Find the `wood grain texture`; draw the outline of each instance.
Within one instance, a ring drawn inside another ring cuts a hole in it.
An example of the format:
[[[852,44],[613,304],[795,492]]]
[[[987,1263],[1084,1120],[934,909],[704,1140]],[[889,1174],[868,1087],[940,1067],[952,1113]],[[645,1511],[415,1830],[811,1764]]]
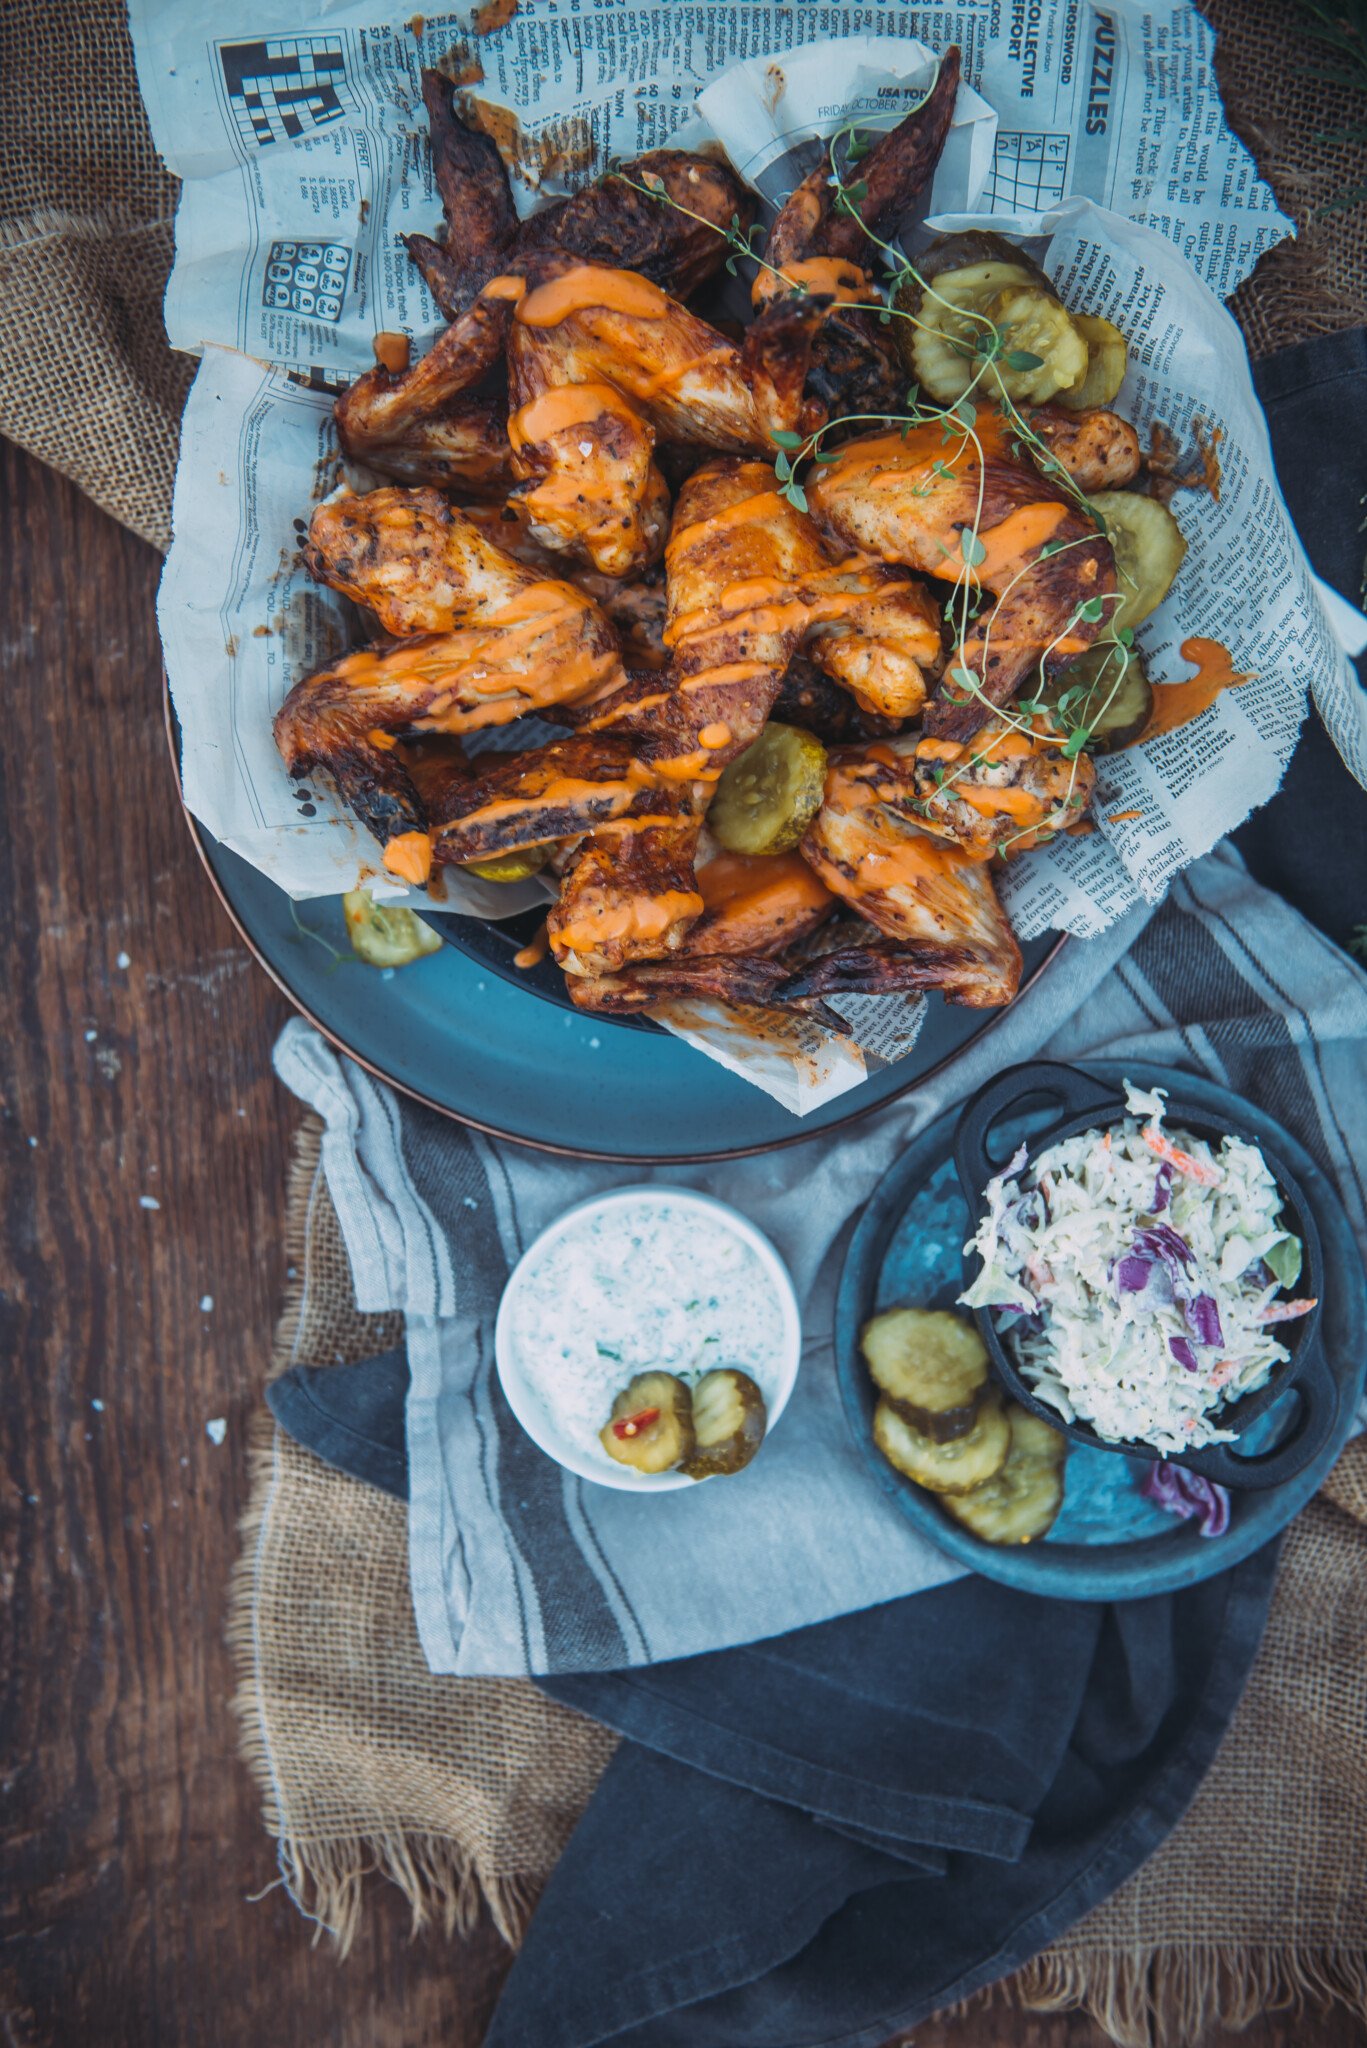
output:
[[[283,1277],[280,1240],[291,1103],[272,1078],[268,1054],[285,1006],[220,914],[181,820],[164,752],[153,603],[159,560],[53,475],[0,442],[9,574],[0,580],[5,716],[0,744],[0,905],[6,969],[0,989],[0,1335],[5,1377],[0,1419],[0,2039],[16,2048],[247,2048],[289,2042],[373,2048],[477,2048],[506,1958],[487,1923],[468,1943],[410,1939],[403,1902],[377,1882],[353,1957],[340,1967],[276,1888],[273,1853],[236,1746],[222,1616],[246,1486],[244,1423],[259,1398]],[[917,2048],[1088,2048],[1103,2038],[1086,2019],[1029,2017],[998,2006],[916,2031]],[[1246,2048],[1347,2048],[1358,2036],[1343,2016],[1265,2022],[1239,2038]],[[205,1432],[214,1417],[228,1423],[221,1448]]]

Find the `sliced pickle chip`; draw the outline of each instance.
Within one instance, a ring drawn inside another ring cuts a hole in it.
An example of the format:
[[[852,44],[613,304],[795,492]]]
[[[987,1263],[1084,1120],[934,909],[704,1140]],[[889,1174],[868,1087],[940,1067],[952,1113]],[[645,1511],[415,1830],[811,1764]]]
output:
[[[1185,556],[1187,544],[1170,510],[1153,498],[1129,491],[1104,491],[1093,494],[1089,501],[1103,517],[1115,557],[1120,601],[1108,610],[1107,632],[1114,638],[1126,627],[1132,630],[1154,611],[1170,589]]]
[[[610,1418],[599,1434],[601,1443],[611,1458],[644,1474],[656,1474],[675,1469],[691,1456],[694,1448],[692,1401],[688,1386],[675,1375],[659,1371],[639,1374],[615,1397]]]
[[[827,760],[825,749],[812,732],[771,721],[752,744],[729,765],[721,776],[708,813],[708,826],[725,851],[752,856],[777,854],[795,849],[823,799]]]
[[[990,1479],[1006,1461],[1011,1436],[1000,1403],[994,1398],[985,1399],[969,1431],[944,1443],[911,1425],[885,1398],[880,1398],[874,1415],[873,1434],[876,1445],[894,1468],[926,1489],[941,1494],[965,1494]]]
[[[1128,346],[1124,335],[1110,321],[1095,315],[1073,314],[1071,319],[1087,344],[1087,363],[1084,376],[1078,384],[1058,390],[1056,402],[1070,410],[1080,411],[1110,405],[1119,393],[1127,366]]]
[[[544,868],[554,849],[553,842],[525,848],[503,855],[461,864],[460,872],[472,874],[490,882],[511,883],[527,879]]]
[[[872,1378],[881,1395],[907,1422],[939,1442],[969,1434],[988,1388],[988,1354],[973,1323],[947,1312],[897,1307],[874,1317],[863,1329],[861,1347]]]
[[[999,1472],[971,1492],[943,1500],[952,1517],[985,1542],[1000,1546],[1023,1544],[1044,1535],[1053,1524],[1063,1503],[1067,1439],[1024,1409],[1009,1403],[1006,1411],[1010,1440],[1009,1453]]]
[[[905,279],[894,296],[894,305],[913,318],[892,322],[904,363],[925,395],[941,403],[951,403],[965,393],[980,367],[974,350],[987,331],[986,305],[1006,286],[1029,287],[1035,282],[1025,264],[988,260],[940,274],[926,288],[912,278]]]
[[[1138,740],[1152,719],[1154,694],[1141,659],[1134,647],[1125,648],[1110,638],[1100,641],[1047,682],[1039,694],[1041,702],[1051,707],[1060,723],[1071,731],[1083,725],[1090,731],[1085,750],[1091,754],[1116,752]]]
[[[984,386],[989,396],[995,379],[1015,403],[1038,405],[1083,381],[1088,365],[1087,344],[1073,319],[1034,264],[986,260],[941,273],[922,288],[909,279],[900,287],[894,302],[915,319],[896,323],[904,358],[922,390],[941,403],[952,403],[967,390],[981,369],[980,345],[994,327],[1001,337],[1001,351]]]
[[[1018,403],[1041,404],[1085,378],[1088,365],[1088,347],[1073,318],[1053,292],[1034,284],[1004,286],[989,302],[985,310],[1002,335],[1003,355],[996,364],[1008,395]],[[1037,366],[1013,368],[1012,357],[1019,351],[1040,358]]]
[[[401,906],[378,903],[368,890],[358,889],[344,894],[342,900],[347,930],[351,945],[358,958],[378,968],[397,968],[439,951],[444,941],[411,910]]]
[[[696,1446],[681,1468],[694,1480],[738,1473],[753,1459],[764,1438],[768,1416],[761,1389],[748,1374],[733,1368],[720,1368],[707,1373],[694,1384],[691,1401]]]

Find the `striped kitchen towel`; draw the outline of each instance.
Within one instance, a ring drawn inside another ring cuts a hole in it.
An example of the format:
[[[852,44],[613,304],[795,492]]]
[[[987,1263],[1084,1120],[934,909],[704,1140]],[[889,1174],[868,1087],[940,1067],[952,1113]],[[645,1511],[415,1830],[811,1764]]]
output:
[[[1254,883],[1228,845],[1187,871],[1157,914],[1137,912],[1093,941],[1074,944],[953,1067],[861,1124],[765,1157],[654,1171],[566,1160],[487,1140],[395,1095],[333,1050],[300,1019],[287,1024],[275,1051],[279,1077],[324,1118],[323,1164],[351,1261],[360,1311],[401,1310],[407,1318],[410,1578],[423,1649],[434,1672],[497,1675],[605,1670],[683,1657],[768,1637],[943,1583],[959,1570],[922,1539],[870,1479],[844,1424],[830,1360],[833,1291],[849,1223],[892,1160],[915,1133],[1001,1068],[1039,1053],[1064,1060],[1103,1056],[1190,1068],[1252,1097],[1283,1122],[1330,1171],[1367,1246],[1367,977],[1293,910]],[[586,1484],[545,1458],[514,1420],[493,1374],[492,1322],[508,1271],[535,1234],[571,1203],[616,1185],[647,1181],[701,1187],[737,1205],[770,1236],[790,1266],[804,1311],[804,1364],[783,1423],[741,1487],[708,1486],[647,1499]]]

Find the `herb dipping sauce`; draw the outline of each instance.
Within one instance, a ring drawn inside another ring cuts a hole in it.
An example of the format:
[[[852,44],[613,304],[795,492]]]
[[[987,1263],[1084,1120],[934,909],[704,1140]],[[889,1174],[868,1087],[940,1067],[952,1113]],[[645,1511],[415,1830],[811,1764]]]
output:
[[[796,1361],[798,1329],[791,1289],[780,1286],[773,1252],[735,1212],[687,1190],[633,1189],[574,1210],[532,1247],[511,1278],[500,1309],[498,1341],[504,1384],[525,1426],[553,1455],[561,1442],[579,1454],[574,1464],[620,1483],[620,1471],[597,1440],[615,1396],[638,1373],[653,1369],[675,1374],[690,1384],[717,1366],[736,1366],[756,1380],[772,1415],[788,1393]]]

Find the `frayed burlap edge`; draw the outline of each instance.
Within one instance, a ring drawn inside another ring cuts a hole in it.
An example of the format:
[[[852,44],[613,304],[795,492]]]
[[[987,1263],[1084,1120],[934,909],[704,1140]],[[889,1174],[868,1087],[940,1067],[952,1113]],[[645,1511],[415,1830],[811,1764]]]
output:
[[[300,1470],[324,1478],[329,1500],[354,1489],[378,1538],[394,1542],[407,1517],[404,1505],[328,1469],[279,1431],[264,1411],[253,1420],[248,1433],[248,1501],[240,1522],[240,1552],[230,1577],[226,1635],[239,1679],[231,1705],[238,1721],[239,1750],[261,1796],[265,1828],[276,1840],[280,1882],[320,1938],[327,1934],[340,1961],[350,1952],[359,1929],[366,1878],[376,1874],[394,1883],[408,1905],[414,1935],[433,1924],[449,1935],[469,1934],[484,1909],[511,1950],[518,1946],[539,1892],[617,1742],[607,1729],[546,1700],[528,1681],[430,1680],[431,1685],[461,1686],[467,1700],[477,1691],[533,1713],[541,1748],[527,1772],[534,1779],[538,1765],[557,1782],[534,1788],[553,1810],[513,1846],[525,1868],[494,1868],[451,1830],[395,1822],[378,1828],[303,1828],[289,1815],[279,1776],[261,1660],[261,1555],[276,1490],[297,1481]],[[269,1377],[274,1378],[314,1349],[319,1331],[309,1328],[317,1206],[331,1207],[321,1164],[322,1123],[310,1114],[295,1133],[287,1179],[285,1231],[288,1286],[272,1349]],[[354,1311],[346,1348],[359,1357],[399,1341],[403,1320],[396,1316],[358,1316]],[[527,1797],[521,1784],[505,1787],[510,1803]]]
[[[1196,1947],[1164,1946],[1131,1955],[1062,1956],[1048,1952],[1032,1961],[1006,1987],[1022,2006],[1040,2012],[1083,2010],[1119,2048],[1188,2048],[1217,2026],[1237,2033],[1267,2013],[1346,2007],[1367,2025],[1367,1956],[1355,1949],[1226,1947],[1207,1944]]]
[[[350,1953],[360,1926],[366,1878],[377,1875],[393,1882],[408,1904],[414,1937],[434,1923],[446,1936],[471,1934],[484,1907],[508,1946],[517,1947],[543,1880],[505,1878],[479,1870],[475,1857],[447,1834],[396,1828],[364,1834],[303,1835],[286,1829],[257,1673],[256,1599],[258,1547],[278,1468],[277,1432],[268,1414],[253,1419],[248,1440],[249,1499],[239,1524],[241,1550],[231,1576],[226,1637],[240,1676],[231,1704],[238,1721],[238,1749],[261,1795],[264,1825],[276,1842],[280,1879],[296,1907],[313,1926],[315,1944],[326,1934],[340,1962]],[[307,1143],[297,1143],[290,1181],[306,1162]],[[317,1148],[318,1134],[304,1130],[299,1137]]]

